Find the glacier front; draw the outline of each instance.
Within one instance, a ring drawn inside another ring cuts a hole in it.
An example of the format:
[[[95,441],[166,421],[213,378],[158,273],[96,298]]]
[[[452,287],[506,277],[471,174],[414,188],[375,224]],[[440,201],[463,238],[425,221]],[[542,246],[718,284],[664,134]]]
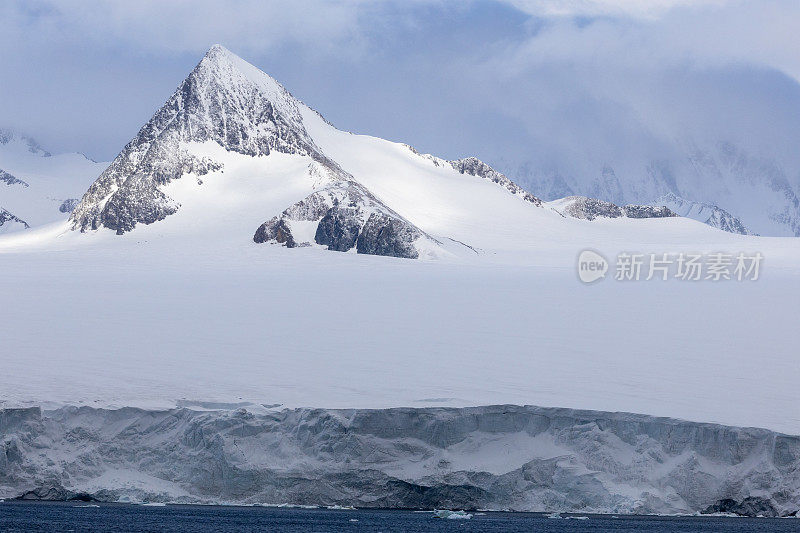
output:
[[[800,438],[764,430],[697,423],[632,414],[504,405],[469,408],[402,408],[373,410],[279,409],[264,407],[212,410],[184,408],[159,411],[126,408],[117,410],[66,407],[50,411],[33,408],[0,410],[0,498],[53,499],[92,498],[104,501],[260,504],[343,505],[360,507],[502,509],[540,511],[619,513],[694,513],[726,499],[758,498],[766,515],[786,515],[800,508]]]

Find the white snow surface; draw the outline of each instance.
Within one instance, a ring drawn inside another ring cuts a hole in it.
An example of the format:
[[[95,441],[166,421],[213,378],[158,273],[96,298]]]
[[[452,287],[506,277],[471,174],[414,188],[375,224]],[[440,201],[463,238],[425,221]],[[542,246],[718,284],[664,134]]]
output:
[[[770,429],[800,435],[800,389],[796,307],[800,290],[800,239],[733,235],[685,218],[576,220],[532,205],[497,184],[438,165],[397,143],[336,130],[311,109],[298,103],[304,126],[317,146],[390,208],[444,244],[428,260],[412,260],[334,252],[316,246],[293,249],[251,241],[256,227],[321,186],[309,171],[310,157],[277,153],[258,158],[226,152],[212,142],[185,147],[224,163],[224,170],[173,181],[164,191],[181,205],[175,215],[119,236],[106,229],[81,234],[60,223],[0,237],[0,293],[5,314],[0,326],[0,407],[76,405],[166,407],[193,401],[227,405],[258,404],[336,408],[379,408],[399,406],[526,404],[631,412]],[[760,279],[754,282],[602,281],[586,287],[574,272],[577,254],[588,247],[614,258],[618,252],[761,252],[765,258]]]
[[[0,168],[26,184],[17,183],[10,185],[0,181],[0,206],[27,223],[31,227],[68,219],[69,213],[58,211],[61,204],[68,199],[79,199],[97,176],[104,170],[108,163],[95,162],[78,153],[70,153],[51,155],[42,150],[29,139],[17,133],[6,131],[8,142],[0,143]],[[0,230],[0,234],[9,233],[13,225],[4,226]],[[24,226],[14,225],[13,230],[23,230]]]

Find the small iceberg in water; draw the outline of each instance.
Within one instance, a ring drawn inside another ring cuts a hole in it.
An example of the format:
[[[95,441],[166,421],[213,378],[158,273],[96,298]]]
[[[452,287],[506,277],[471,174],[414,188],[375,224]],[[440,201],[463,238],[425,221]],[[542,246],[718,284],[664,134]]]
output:
[[[434,510],[433,513],[434,517],[438,518],[447,519],[471,519],[473,515],[465,512],[465,511],[438,510]]]

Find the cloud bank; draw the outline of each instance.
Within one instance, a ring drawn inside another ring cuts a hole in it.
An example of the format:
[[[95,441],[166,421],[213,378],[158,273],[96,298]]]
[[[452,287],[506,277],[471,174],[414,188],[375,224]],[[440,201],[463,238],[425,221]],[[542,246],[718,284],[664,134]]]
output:
[[[795,27],[800,17],[800,4],[792,0],[544,0],[468,1],[446,0],[232,1],[106,2],[14,0],[0,4],[0,63],[0,123],[34,133],[53,150],[81,150],[97,158],[111,158],[172,91],[210,45],[219,41],[270,73],[341,127],[413,143],[421,149],[452,157],[473,153],[488,159],[522,160],[530,154],[567,161],[573,148],[601,157],[631,150],[663,150],[664,143],[677,136],[714,137],[723,132],[783,153],[800,140],[797,130],[800,38]]]

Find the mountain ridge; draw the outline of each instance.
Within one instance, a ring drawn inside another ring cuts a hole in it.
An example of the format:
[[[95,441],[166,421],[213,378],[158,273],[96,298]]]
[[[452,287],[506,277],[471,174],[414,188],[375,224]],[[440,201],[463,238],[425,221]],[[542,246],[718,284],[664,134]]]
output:
[[[82,154],[75,153],[55,154],[44,149],[34,138],[11,129],[0,129],[0,208],[5,213],[0,221],[0,232],[7,234],[30,229],[46,224],[66,220],[69,214],[61,207],[68,206],[78,196],[82,194],[105,165],[91,160]]]
[[[653,205],[663,205],[668,207],[681,216],[689,217],[721,230],[744,235],[757,235],[745,226],[740,219],[717,205],[701,202],[696,202],[682,198],[673,193],[669,193],[653,201]]]
[[[507,169],[514,180],[548,201],[571,196],[586,196],[620,205],[628,203],[656,205],[663,196],[671,195],[721,209],[730,216],[721,216],[731,222],[734,217],[741,223],[741,227],[734,223],[730,227],[737,234],[743,228],[752,233],[771,236],[800,236],[800,191],[794,172],[800,180],[800,161],[797,168],[786,166],[777,160],[728,141],[695,142],[672,140],[663,142],[661,155],[633,153],[624,157],[585,156],[570,147],[573,157],[544,155],[520,163],[499,157],[490,160],[495,167]],[[712,219],[710,225],[714,227],[726,226],[722,220]]]
[[[189,173],[201,176],[220,168],[218,163],[188,153],[180,143],[189,139],[200,142],[213,139],[227,150],[254,156],[268,155],[273,150],[294,153],[300,152],[322,159],[302,126],[293,99],[286,90],[265,73],[258,84],[240,68],[243,62],[220,45],[214,45],[167,101],[128,144],[86,193],[70,218],[74,228],[82,231],[103,226],[121,233],[132,230],[139,222],[147,224],[158,221],[175,212],[178,206],[157,187]],[[253,117],[262,131],[248,131],[247,114]],[[252,97],[258,89],[272,94],[274,101]],[[274,102],[282,104],[278,110],[274,109]],[[210,96],[218,96],[215,102]]]

